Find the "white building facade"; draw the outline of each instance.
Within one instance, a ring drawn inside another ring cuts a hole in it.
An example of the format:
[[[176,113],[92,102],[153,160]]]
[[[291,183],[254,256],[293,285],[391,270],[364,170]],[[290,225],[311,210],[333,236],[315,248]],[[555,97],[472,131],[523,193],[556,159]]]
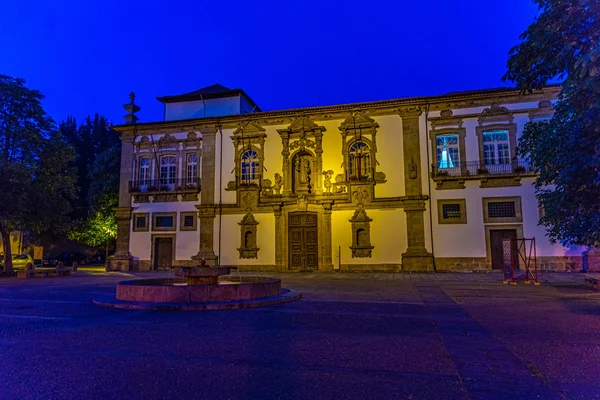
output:
[[[581,270],[581,250],[550,243],[538,223],[541,213],[534,192],[535,169],[516,155],[516,144],[527,122],[552,117],[552,103],[560,89],[554,86],[526,96],[513,89],[482,90],[432,97],[410,98],[332,106],[262,112],[244,92],[216,85],[184,95],[158,98],[165,104],[165,121],[135,124],[136,105],[127,105],[129,123],[115,128],[121,133],[122,149],[117,251],[110,261],[110,269],[154,270],[179,265],[209,264],[234,265],[246,270],[297,271],[367,270],[384,271],[486,271],[502,267],[502,238],[535,238],[539,265],[546,270]]]

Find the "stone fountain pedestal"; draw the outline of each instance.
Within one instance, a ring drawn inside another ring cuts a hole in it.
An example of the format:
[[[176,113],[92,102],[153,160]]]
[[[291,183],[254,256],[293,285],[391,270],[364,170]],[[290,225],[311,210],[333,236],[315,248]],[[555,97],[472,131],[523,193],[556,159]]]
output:
[[[214,267],[203,265],[197,266],[179,266],[174,268],[174,278],[140,279],[125,281],[117,283],[116,295],[93,299],[94,303],[101,306],[115,308],[145,310],[216,310],[251,308],[285,303],[299,299],[301,294],[281,287],[281,280],[276,278],[250,276],[242,277],[228,277],[231,271],[238,268],[227,266]]]

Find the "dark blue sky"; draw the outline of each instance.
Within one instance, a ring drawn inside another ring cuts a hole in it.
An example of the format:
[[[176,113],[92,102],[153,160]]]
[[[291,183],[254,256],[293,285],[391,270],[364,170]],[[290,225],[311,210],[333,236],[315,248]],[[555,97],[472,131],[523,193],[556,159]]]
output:
[[[121,107],[132,90],[136,92],[142,122],[162,119],[162,106],[155,97],[183,93],[218,82],[231,88],[243,88],[263,110],[364,101],[504,86],[501,81],[510,47],[518,43],[518,36],[533,20],[537,10],[531,0],[478,0],[350,1],[308,0],[239,1],[71,0],[8,0],[0,2],[0,73],[26,78],[29,86],[40,90],[46,97],[45,110],[58,121],[71,114],[79,118],[98,112],[120,125],[124,111]]]

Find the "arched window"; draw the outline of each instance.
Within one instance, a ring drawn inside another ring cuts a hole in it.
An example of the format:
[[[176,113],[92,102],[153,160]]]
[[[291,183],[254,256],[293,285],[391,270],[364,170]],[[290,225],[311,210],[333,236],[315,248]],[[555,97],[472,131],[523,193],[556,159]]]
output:
[[[364,141],[356,141],[349,147],[348,158],[348,172],[350,180],[370,179],[371,174],[371,155],[369,146]]]
[[[187,154],[187,174],[186,185],[196,185],[197,181],[198,173],[198,158],[197,154]]]
[[[249,149],[242,154],[241,159],[241,183],[251,183],[258,179],[259,167],[259,163],[258,154],[255,150]]]
[[[150,162],[148,157],[141,157],[139,160],[139,173],[138,177],[140,186],[144,186],[148,185],[150,176],[149,175],[149,166]]]
[[[166,185],[174,185],[176,177],[176,157],[172,155],[162,156],[160,162],[160,176],[161,186]]]

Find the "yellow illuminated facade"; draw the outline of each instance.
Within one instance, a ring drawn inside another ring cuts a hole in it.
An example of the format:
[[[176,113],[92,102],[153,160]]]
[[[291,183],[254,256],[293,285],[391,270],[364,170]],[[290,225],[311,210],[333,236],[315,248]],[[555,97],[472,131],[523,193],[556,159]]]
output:
[[[532,167],[515,155],[516,142],[527,122],[550,117],[558,88],[550,87],[525,97],[511,88],[445,95],[266,112],[262,112],[243,91],[220,87],[164,98],[166,121],[135,124],[137,105],[127,105],[129,123],[118,127],[122,141],[121,193],[117,211],[118,229],[117,252],[110,263],[112,269],[153,270],[178,265],[192,265],[204,259],[208,264],[234,265],[247,270],[298,271],[366,270],[371,271],[487,271],[500,266],[498,246],[505,237],[535,237],[540,265],[545,269],[576,269],[581,267],[581,249],[569,249],[549,243],[538,223],[540,215],[532,184],[536,175]]]

